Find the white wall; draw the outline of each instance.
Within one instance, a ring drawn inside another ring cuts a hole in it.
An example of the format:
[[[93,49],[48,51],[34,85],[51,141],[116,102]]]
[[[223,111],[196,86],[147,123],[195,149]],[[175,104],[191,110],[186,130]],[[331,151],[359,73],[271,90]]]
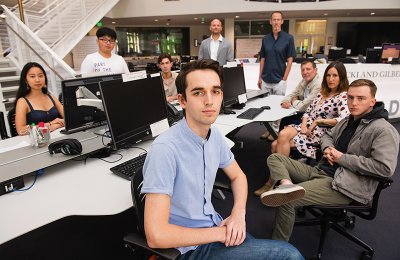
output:
[[[210,35],[209,26],[210,25],[200,25],[198,26],[191,26],[190,29],[190,55],[193,56],[197,56],[198,54],[203,35]],[[194,40],[197,39],[199,44],[196,48],[194,45]]]
[[[177,1],[151,0],[120,0],[107,16],[114,18],[131,17],[162,16],[173,15],[204,14],[240,12],[265,12],[275,10],[289,11],[304,10],[330,10],[373,9],[377,10],[382,9],[387,9],[400,8],[400,0],[339,0],[314,3],[304,3],[304,2],[285,4],[257,2],[250,2],[242,0],[218,0],[218,4],[213,0],[185,0]]]

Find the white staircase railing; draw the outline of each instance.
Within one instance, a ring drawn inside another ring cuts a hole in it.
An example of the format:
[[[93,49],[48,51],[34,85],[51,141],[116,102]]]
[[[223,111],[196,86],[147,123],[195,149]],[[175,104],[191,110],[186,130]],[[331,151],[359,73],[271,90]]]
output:
[[[26,63],[31,61],[35,61],[43,65],[46,71],[49,83],[49,89],[53,94],[58,95],[60,87],[60,81],[66,79],[73,78],[76,74],[74,70],[60,58],[57,54],[23,23],[19,19],[16,15],[9,10],[6,6],[2,5],[2,9],[4,10],[4,14],[6,15],[5,22],[7,28],[9,39],[10,47],[12,51],[7,57],[21,70]]]
[[[61,57],[65,57],[87,33],[99,21],[106,15],[119,0],[30,0],[24,2],[25,21],[29,28],[35,33],[56,53]],[[18,9],[14,12],[19,16]]]

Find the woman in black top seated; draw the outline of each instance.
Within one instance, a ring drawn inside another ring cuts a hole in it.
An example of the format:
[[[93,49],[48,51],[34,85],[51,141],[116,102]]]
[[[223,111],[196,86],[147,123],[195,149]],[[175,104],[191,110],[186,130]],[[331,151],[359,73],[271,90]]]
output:
[[[19,135],[25,135],[28,133],[27,126],[33,123],[37,124],[40,122],[44,122],[47,127],[52,131],[56,129],[64,126],[64,119],[63,121],[64,113],[62,104],[52,95],[48,91],[47,86],[48,82],[46,74],[42,66],[35,62],[28,62],[23,68],[21,72],[20,80],[15,103],[16,112],[15,121],[16,129]]]

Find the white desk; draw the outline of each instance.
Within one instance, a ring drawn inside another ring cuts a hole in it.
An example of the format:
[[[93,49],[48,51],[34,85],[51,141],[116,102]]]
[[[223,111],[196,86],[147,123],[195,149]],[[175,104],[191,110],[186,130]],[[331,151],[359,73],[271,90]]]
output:
[[[282,118],[296,113],[296,109],[283,109],[280,104],[284,96],[271,95],[266,97],[256,98],[249,100],[244,108],[240,110],[234,110],[237,114],[229,114],[227,115],[223,114],[218,117],[216,121],[216,125],[226,125],[236,127],[240,127],[247,124],[251,122],[262,122],[266,127],[271,134],[275,135],[276,139],[276,134],[272,128],[269,123],[278,120]],[[268,110],[265,110],[260,114],[252,120],[244,119],[237,118],[237,116],[249,108],[258,108],[263,106],[268,106],[272,109]]]
[[[124,156],[122,160],[115,163],[107,163],[98,159],[88,159],[86,164],[82,161],[69,161],[54,165],[46,168],[43,176],[39,176],[35,184],[30,190],[22,192],[13,192],[0,197],[0,208],[4,209],[0,215],[0,245],[10,240],[47,224],[68,216],[77,215],[85,216],[92,215],[112,215],[120,213],[132,207],[132,202],[130,190],[130,182],[122,178],[111,173],[109,168],[125,161],[139,155],[143,150],[132,148],[131,149],[118,151]],[[147,150],[151,142],[150,140],[136,145]],[[110,161],[118,159],[119,155],[114,155],[105,159]],[[33,177],[24,179],[30,180],[25,184],[28,186],[32,183]]]
[[[70,159],[77,156],[66,156],[61,154],[49,155],[48,146],[46,146],[39,148],[34,148],[29,145],[29,136],[18,136],[8,139],[0,141],[0,148],[4,148],[8,146],[13,146],[19,143],[24,146],[0,154],[0,182],[2,182],[16,177],[24,175],[29,173]],[[90,153],[103,147],[101,136],[94,134],[95,128],[90,131],[80,132],[69,135],[65,135],[61,134],[57,131],[51,134],[51,142],[62,139],[69,138],[74,138],[80,141],[83,147],[82,154]]]
[[[270,122],[278,120],[282,118],[290,115],[296,113],[296,109],[283,109],[280,104],[284,96],[271,95],[266,97],[255,98],[248,101],[243,109],[239,110],[234,110],[237,114],[227,114],[229,115],[222,114],[217,118],[216,123],[217,124],[227,125],[239,127],[252,122]],[[260,114],[252,120],[244,119],[237,118],[237,116],[249,108],[258,108],[263,106],[268,106],[272,109],[268,110],[265,110]]]

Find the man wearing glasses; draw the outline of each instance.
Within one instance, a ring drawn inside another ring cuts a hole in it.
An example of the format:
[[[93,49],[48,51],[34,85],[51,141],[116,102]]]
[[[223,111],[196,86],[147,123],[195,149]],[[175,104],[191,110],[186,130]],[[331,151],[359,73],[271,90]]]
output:
[[[116,36],[116,32],[112,29],[106,27],[102,27],[96,31],[98,48],[99,48],[98,52],[87,55],[81,65],[81,74],[84,75],[89,73],[102,74],[108,74],[129,73],[128,67],[124,59],[120,56],[112,52],[115,46]]]

